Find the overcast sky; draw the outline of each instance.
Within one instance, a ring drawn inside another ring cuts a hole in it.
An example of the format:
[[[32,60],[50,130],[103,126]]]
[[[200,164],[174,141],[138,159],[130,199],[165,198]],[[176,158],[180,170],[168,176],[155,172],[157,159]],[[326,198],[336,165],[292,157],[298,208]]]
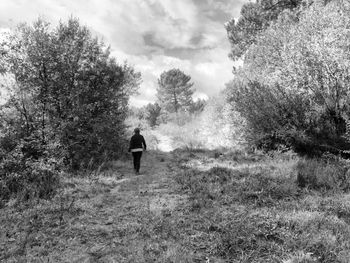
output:
[[[195,97],[205,98],[209,96],[217,94],[232,77],[232,70],[233,62],[228,58],[229,48],[224,23],[232,18],[239,16],[241,5],[250,0],[0,0],[0,28],[12,28],[21,22],[33,22],[40,15],[55,25],[59,19],[66,20],[72,15],[79,18],[82,24],[88,26],[94,34],[102,38],[106,44],[111,46],[112,54],[119,62],[127,61],[142,73],[143,82],[139,91],[140,95],[131,98],[131,105],[141,106],[154,101],[157,87],[157,80],[163,71],[173,68],[178,68],[191,76],[196,90]]]

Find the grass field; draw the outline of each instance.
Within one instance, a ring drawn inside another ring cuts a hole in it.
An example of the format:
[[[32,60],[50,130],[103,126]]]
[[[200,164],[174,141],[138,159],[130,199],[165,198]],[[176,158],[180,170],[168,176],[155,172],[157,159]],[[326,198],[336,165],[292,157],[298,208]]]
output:
[[[205,245],[208,254],[229,262],[286,262],[290,263],[313,262],[350,262],[350,248],[349,244],[350,236],[350,196],[347,191],[349,180],[345,170],[330,162],[302,160],[293,154],[280,154],[273,156],[232,154],[220,155],[216,152],[194,152],[180,157],[181,161],[182,171],[176,176],[176,180],[188,194],[190,211],[194,215],[199,217],[201,221],[200,225],[208,226],[199,233],[206,236],[203,241],[210,242]],[[307,182],[303,187],[299,187],[301,175]],[[316,174],[311,173],[316,170]]]
[[[337,161],[304,160],[291,153],[264,154],[260,153],[226,152],[198,150],[194,151],[176,150],[170,153],[155,151],[146,152],[143,157],[141,175],[133,175],[130,160],[113,162],[106,170],[74,177],[67,175],[63,177],[60,192],[51,200],[34,200],[29,203],[18,203],[12,199],[0,212],[0,262],[282,262],[286,263],[333,262],[350,262],[350,206],[349,181],[345,162],[341,164]]]

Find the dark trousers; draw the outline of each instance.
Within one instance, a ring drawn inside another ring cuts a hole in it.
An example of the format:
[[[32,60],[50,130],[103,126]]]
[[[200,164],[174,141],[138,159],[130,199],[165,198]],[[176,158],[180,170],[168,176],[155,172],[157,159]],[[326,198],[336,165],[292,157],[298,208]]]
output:
[[[133,158],[134,169],[137,171],[135,172],[139,172],[140,168],[140,164],[142,153],[142,151],[138,152],[132,152]]]

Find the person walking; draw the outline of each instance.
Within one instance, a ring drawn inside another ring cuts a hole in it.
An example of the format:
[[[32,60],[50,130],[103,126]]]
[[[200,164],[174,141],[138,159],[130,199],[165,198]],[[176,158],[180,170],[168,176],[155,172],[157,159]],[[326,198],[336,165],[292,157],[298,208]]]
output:
[[[131,152],[133,156],[133,161],[134,169],[136,174],[139,174],[141,159],[143,150],[147,151],[146,150],[146,143],[144,137],[140,134],[140,130],[139,128],[135,128],[134,131],[135,134],[131,137],[130,141],[129,152]]]

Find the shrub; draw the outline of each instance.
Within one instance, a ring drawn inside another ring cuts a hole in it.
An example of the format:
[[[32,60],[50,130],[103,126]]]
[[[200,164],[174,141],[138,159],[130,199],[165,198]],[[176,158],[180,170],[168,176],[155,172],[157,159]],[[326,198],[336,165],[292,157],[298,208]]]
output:
[[[59,185],[59,174],[57,164],[54,159],[48,159],[42,158],[37,160],[30,158],[26,158],[25,154],[17,147],[15,150],[7,154],[0,164],[0,201],[4,202],[13,197],[19,197],[19,199],[26,200],[33,198],[38,198],[47,199],[52,197]]]

